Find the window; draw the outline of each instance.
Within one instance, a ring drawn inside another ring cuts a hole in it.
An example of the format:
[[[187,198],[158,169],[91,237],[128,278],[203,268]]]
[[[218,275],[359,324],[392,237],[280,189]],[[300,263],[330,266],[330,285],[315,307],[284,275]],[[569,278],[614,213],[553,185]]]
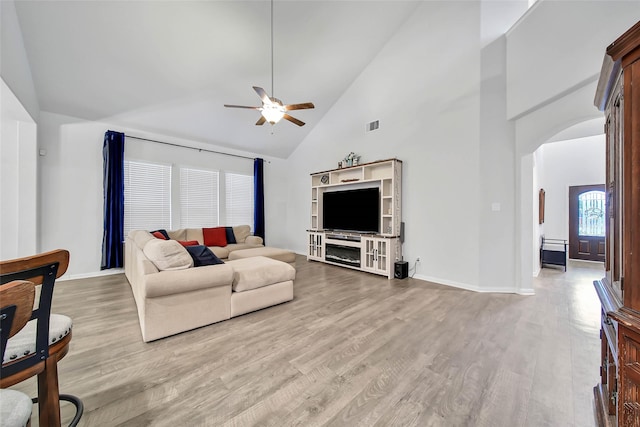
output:
[[[229,173],[225,173],[226,217],[226,225],[230,226],[243,225],[250,225],[253,229],[254,211],[254,185],[253,176],[249,175],[244,175]]]
[[[253,227],[253,176],[240,173],[230,173],[198,167],[189,167],[136,160],[125,160],[125,214],[124,227],[125,235],[134,229],[153,230],[157,229],[190,228],[243,225],[247,224]]]
[[[132,229],[144,229],[151,230],[163,228],[171,229],[171,165],[169,165],[134,161],[124,161],[124,229],[125,237]]]
[[[597,236],[601,237],[605,236],[605,215],[606,209],[605,196],[605,192],[601,191],[590,191],[579,195],[578,200],[578,213],[579,229],[578,234],[581,236]]]
[[[206,170],[187,168],[182,167],[180,171],[180,228],[213,227],[219,225],[219,175],[217,171]]]

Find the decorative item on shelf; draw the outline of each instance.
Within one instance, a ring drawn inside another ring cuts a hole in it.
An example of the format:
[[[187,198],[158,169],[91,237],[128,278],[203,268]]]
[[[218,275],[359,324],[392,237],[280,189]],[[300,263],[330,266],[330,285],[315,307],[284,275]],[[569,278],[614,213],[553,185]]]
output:
[[[320,180],[322,184],[328,184],[329,180],[329,175],[325,174],[326,175],[322,175]]]
[[[342,162],[343,167],[357,166],[359,164],[360,160],[360,156],[357,156],[354,152],[350,152],[345,158]]]
[[[344,162],[340,161],[338,163],[338,168],[343,168],[343,163]]]
[[[358,178],[354,178],[352,179],[344,179],[340,181],[344,183],[351,182],[359,181],[359,179]]]

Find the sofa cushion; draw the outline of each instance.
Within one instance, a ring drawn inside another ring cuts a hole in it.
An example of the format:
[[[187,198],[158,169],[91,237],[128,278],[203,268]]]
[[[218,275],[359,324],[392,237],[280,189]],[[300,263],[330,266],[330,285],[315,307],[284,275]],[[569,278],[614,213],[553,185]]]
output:
[[[186,301],[193,297],[188,293],[195,291],[221,287],[228,288],[229,295],[231,292],[231,285],[233,274],[233,268],[224,264],[205,266],[198,268],[192,268],[184,270],[178,270],[166,271],[145,275],[139,286],[139,295],[143,298],[152,298],[163,297],[171,295],[181,295],[180,300]]]
[[[152,231],[151,233],[155,238],[163,240],[169,240],[168,235],[165,230],[159,230],[155,231]]]
[[[148,242],[152,240],[157,240],[149,231],[143,230],[133,230],[129,233],[129,237],[135,242],[136,246],[142,250]]]
[[[237,243],[235,244],[229,244],[224,248],[228,250],[228,255],[229,257],[232,252],[239,250],[255,248],[254,247],[245,243]]]
[[[167,233],[170,239],[175,240],[181,241],[192,240],[196,240],[194,239],[187,239],[186,234],[186,229],[179,229],[175,230],[167,230]]]
[[[200,243],[196,240],[189,240],[187,241],[177,240],[181,245],[185,247],[196,246],[200,245]]]
[[[250,236],[247,236],[244,242],[247,246],[254,247],[263,246],[264,241],[262,237],[253,235],[248,235]]]
[[[192,258],[194,262],[194,266],[197,267],[209,265],[224,264],[210,249],[203,245],[196,245],[194,246],[189,246],[185,247],[188,252]]]
[[[238,292],[246,291],[286,281],[295,279],[295,269],[290,265],[286,263],[261,256],[229,261],[225,265],[231,265],[234,270],[232,287],[233,291]]]
[[[236,243],[245,243],[245,239],[250,235],[251,235],[251,229],[249,225],[242,225],[238,226],[234,226],[233,228],[233,232],[235,237]]]
[[[203,233],[204,245],[207,246],[218,246],[223,247],[227,245],[226,234],[225,227],[216,227],[212,228],[202,228]]]
[[[193,260],[185,248],[181,244],[174,240],[164,240],[157,239],[149,241],[144,247],[143,251],[146,257],[161,271],[168,270],[179,270],[189,268],[193,266]]]
[[[223,259],[227,259],[229,255],[230,252],[229,247],[210,246],[209,248],[218,258]]]
[[[237,243],[235,237],[233,230],[233,227],[225,227],[226,237],[227,244],[233,244]]]
[[[296,256],[294,252],[284,249],[269,247],[250,248],[238,250],[231,252],[228,259],[231,260],[261,256],[267,257],[269,258],[288,263],[295,263]]]
[[[197,240],[200,244],[204,244],[203,232],[203,228],[186,228],[184,238],[179,240]]]

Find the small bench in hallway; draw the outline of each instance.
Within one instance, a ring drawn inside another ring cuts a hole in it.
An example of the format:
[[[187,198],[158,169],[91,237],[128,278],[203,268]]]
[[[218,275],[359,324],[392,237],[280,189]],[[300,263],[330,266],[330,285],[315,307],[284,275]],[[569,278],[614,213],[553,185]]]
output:
[[[256,247],[256,248],[237,250],[230,253],[228,259],[231,260],[241,259],[259,256],[263,256],[280,261],[286,262],[295,267],[295,260],[296,256],[294,252],[284,249],[269,247]]]

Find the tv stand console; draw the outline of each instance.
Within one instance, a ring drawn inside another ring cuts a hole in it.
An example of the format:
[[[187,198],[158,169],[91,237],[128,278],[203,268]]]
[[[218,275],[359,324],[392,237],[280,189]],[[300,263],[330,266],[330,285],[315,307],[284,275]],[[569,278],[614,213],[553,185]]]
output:
[[[401,209],[401,186],[402,162],[396,158],[356,166],[315,173],[311,174],[312,181],[311,192],[311,227],[308,231],[308,242],[307,259],[386,276],[390,279],[394,276],[393,262],[402,258],[402,252],[400,239]],[[379,233],[364,233],[326,230],[322,229],[323,219],[323,195],[325,191],[337,191],[372,187],[380,188]]]

